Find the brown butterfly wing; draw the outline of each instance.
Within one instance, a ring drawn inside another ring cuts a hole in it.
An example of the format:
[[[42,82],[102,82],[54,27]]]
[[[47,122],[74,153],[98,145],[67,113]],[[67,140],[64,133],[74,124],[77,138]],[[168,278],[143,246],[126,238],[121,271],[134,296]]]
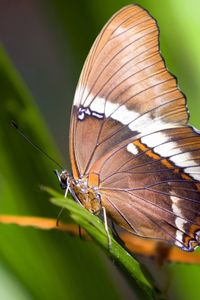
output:
[[[70,136],[70,148],[73,176],[77,178],[82,175],[88,175],[90,187],[98,184],[103,204],[109,214],[116,222],[132,232],[145,237],[158,238],[174,243],[186,250],[192,250],[198,243],[198,232],[200,225],[198,217],[199,205],[199,134],[187,125],[188,117],[185,98],[178,88],[176,80],[166,68],[159,49],[159,34],[156,22],[145,10],[136,5],[130,5],[117,12],[105,26],[97,38],[89,54],[80,77],[76,92],[72,113]]]
[[[124,8],[114,15],[111,19],[105,26],[97,38],[87,58],[80,77],[75,96],[72,112],[70,135],[70,149],[73,174],[77,177],[81,174],[87,173],[94,162],[105,154],[109,148],[113,148],[125,140],[147,130],[153,131],[157,128],[167,128],[186,123],[188,117],[185,105],[185,100],[182,94],[177,87],[176,80],[167,70],[165,66],[159,50],[158,29],[155,20],[143,9],[135,4]]]

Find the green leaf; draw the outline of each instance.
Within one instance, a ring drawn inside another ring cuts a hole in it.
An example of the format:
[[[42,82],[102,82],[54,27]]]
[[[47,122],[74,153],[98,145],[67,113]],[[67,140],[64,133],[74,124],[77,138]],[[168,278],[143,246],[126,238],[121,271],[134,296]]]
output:
[[[109,253],[118,263],[124,267],[127,271],[134,279],[138,285],[140,289],[144,291],[146,295],[147,299],[152,299],[154,292],[154,288],[146,278],[142,272],[139,264],[123,247],[119,245],[113,237],[110,231],[110,235],[112,243],[110,249],[109,249],[108,244],[108,237],[106,232],[104,226],[103,222],[96,216],[92,214],[88,211],[82,207],[73,200],[69,198],[65,198],[62,194],[59,194],[50,188],[46,188],[46,191],[50,193],[54,198],[50,199],[52,203],[64,208],[67,209],[70,216],[75,222],[86,230],[105,250],[109,250]]]

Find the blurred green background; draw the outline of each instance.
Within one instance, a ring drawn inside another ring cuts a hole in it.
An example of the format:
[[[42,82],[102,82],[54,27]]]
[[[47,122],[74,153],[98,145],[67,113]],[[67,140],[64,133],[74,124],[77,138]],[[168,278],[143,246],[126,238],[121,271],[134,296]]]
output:
[[[10,128],[9,123],[11,119],[15,119],[34,142],[38,144],[66,167],[69,167],[68,152],[68,131],[70,110],[77,81],[85,58],[97,34],[111,15],[123,6],[133,2],[123,0],[65,1],[14,0],[0,1],[0,39],[4,48],[0,52],[0,214],[5,213],[56,217],[58,209],[49,204],[47,196],[39,190],[39,185],[44,184],[60,189],[52,170],[56,167],[38,153]],[[133,283],[110,261],[100,249],[91,242],[84,242],[79,239],[57,232],[41,232],[34,229],[0,225],[0,299],[8,300],[29,299],[139,299],[134,290]],[[178,77],[179,86],[187,96],[191,115],[190,123],[200,129],[200,86],[199,82],[200,74],[200,2],[196,0],[186,1],[177,0],[173,1],[142,0],[137,2],[149,11],[157,19],[161,33],[161,50],[170,71]],[[166,265],[159,267],[147,259],[142,261],[147,265],[158,286],[165,290],[168,299],[197,299],[200,289],[199,281],[200,267],[177,264]],[[5,51],[9,56],[18,73],[14,71]]]

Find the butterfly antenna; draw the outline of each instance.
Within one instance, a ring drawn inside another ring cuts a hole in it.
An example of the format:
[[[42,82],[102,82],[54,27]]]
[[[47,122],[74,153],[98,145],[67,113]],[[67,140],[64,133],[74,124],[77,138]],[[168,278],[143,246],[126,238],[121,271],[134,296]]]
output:
[[[15,128],[20,135],[24,137],[26,141],[30,144],[36,149],[50,160],[56,164],[60,169],[64,169],[59,163],[48,154],[42,149],[37,145],[33,143],[19,127],[16,122],[12,121],[11,122],[11,126]]]

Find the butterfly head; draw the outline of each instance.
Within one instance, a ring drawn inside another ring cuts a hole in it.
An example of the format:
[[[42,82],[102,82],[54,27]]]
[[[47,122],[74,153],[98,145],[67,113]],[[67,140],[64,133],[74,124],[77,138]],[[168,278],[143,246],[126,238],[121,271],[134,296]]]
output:
[[[88,184],[88,180],[86,176],[84,176],[76,180],[71,176],[67,170],[63,170],[60,174],[56,169],[55,173],[59,181],[61,188],[66,190],[68,187],[71,194],[76,201],[83,206],[92,213],[97,214],[100,212],[101,208],[101,200],[99,192],[98,194],[98,189],[95,187],[89,187]]]
[[[62,189],[66,189],[68,187],[69,183],[69,178],[71,177],[68,171],[66,170],[64,170],[60,173],[56,170],[54,171],[59,181],[60,185]]]

